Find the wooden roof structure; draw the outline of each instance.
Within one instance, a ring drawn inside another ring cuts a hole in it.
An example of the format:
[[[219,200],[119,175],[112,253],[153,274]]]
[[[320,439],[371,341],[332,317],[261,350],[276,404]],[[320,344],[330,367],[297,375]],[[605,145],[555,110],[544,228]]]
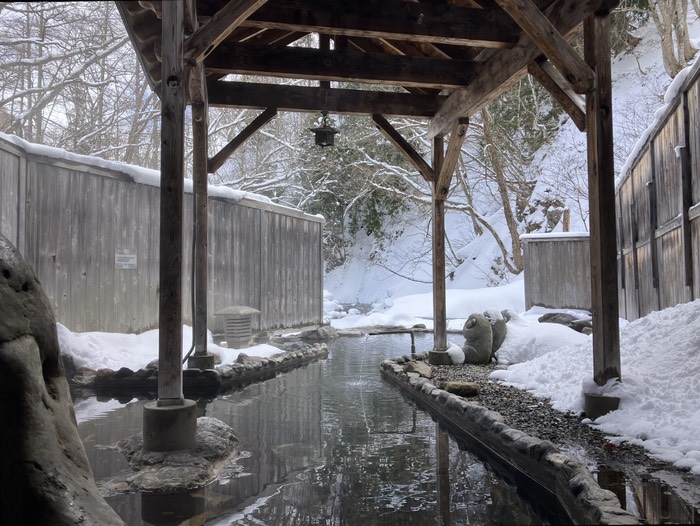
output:
[[[528,73],[537,78],[588,136],[595,381],[600,384],[620,375],[612,143],[612,114],[610,76],[609,12],[618,0],[169,0],[116,1],[150,84],[162,99],[162,214],[177,221],[161,221],[161,313],[161,355],[168,346],[179,349],[178,268],[182,249],[177,240],[181,222],[181,205],[177,201],[182,179],[182,114],[186,103],[193,104],[194,177],[200,205],[206,213],[206,175],[220,166],[243,141],[281,110],[357,114],[369,114],[386,137],[401,150],[433,188],[435,349],[430,360],[438,364],[446,356],[443,206],[470,117]],[[261,109],[262,114],[213,158],[207,158],[207,106]],[[424,117],[433,146],[432,162],[425,161],[390,124],[386,116]],[[580,56],[569,43],[570,37],[584,28],[584,56]],[[177,398],[177,388],[159,387],[159,397]],[[197,310],[206,309],[206,290],[197,293]],[[269,79],[307,80],[306,85],[273,82]],[[298,45],[301,38],[314,34],[313,47]],[[205,228],[201,234],[206,241],[206,215],[198,215]],[[197,257],[206,260],[206,250]]]

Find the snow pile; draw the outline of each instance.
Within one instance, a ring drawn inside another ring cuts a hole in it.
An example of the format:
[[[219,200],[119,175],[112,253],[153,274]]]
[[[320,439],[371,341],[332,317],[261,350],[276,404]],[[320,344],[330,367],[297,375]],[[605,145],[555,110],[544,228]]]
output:
[[[486,287],[471,289],[447,289],[446,305],[449,330],[460,331],[470,314],[483,312],[492,309],[509,309],[519,312],[524,311],[524,293],[522,276],[516,282],[499,287]],[[334,319],[332,323],[334,327],[342,329],[361,327],[386,325],[410,327],[421,323],[428,328],[433,328],[433,308],[432,293],[423,293],[404,296],[388,301],[377,302],[373,310],[366,315],[348,313],[348,315],[338,319]]]
[[[149,362],[158,359],[159,331],[153,330],[138,334],[125,334],[98,332],[75,333],[57,322],[58,341],[62,353],[71,356],[76,366],[94,369],[108,368],[114,370],[125,367],[135,370],[145,367]],[[249,356],[268,357],[282,352],[279,348],[265,344],[240,350],[223,347],[215,344],[210,330],[208,336],[207,350],[221,356],[222,365],[233,363],[241,351]],[[189,351],[192,339],[192,327],[183,324],[183,357]]]
[[[621,330],[621,367],[623,378],[622,383],[610,382],[607,392],[621,399],[619,409],[597,419],[593,424],[603,432],[619,435],[618,442],[627,441],[644,447],[656,457],[700,474],[700,332],[700,300],[655,312],[631,323]],[[539,355],[530,361],[513,365],[509,369],[493,373],[492,377],[519,388],[528,390],[537,396],[549,398],[556,410],[581,412],[583,408],[583,390],[592,383],[592,346],[589,342],[565,346]],[[520,341],[533,336],[534,331],[522,329]]]

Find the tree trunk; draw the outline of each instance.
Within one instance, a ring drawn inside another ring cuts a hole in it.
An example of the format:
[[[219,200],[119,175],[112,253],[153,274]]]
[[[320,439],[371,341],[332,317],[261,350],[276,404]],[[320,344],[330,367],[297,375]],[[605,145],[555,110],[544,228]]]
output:
[[[524,264],[521,245],[517,223],[512,208],[508,191],[503,160],[494,144],[491,129],[491,117],[487,110],[482,110],[481,114],[482,118],[484,139],[485,139],[487,153],[493,169],[498,189],[502,204],[507,225],[511,238],[512,256],[513,265],[517,271],[522,271]]]

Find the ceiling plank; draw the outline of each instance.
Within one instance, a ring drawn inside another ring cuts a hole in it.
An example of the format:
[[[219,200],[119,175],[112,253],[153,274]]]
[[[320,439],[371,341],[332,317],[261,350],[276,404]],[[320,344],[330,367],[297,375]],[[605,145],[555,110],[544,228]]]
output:
[[[428,129],[428,139],[440,134],[451,126],[455,119],[465,116],[472,116],[490,102],[494,100],[527,73],[527,65],[542,53],[525,34],[513,49],[497,51],[492,57],[482,57],[484,61],[468,87],[454,91],[433,118]],[[565,38],[579,29],[585,17],[596,10],[602,5],[606,4],[606,0],[558,0],[551,5],[547,13],[554,26]]]
[[[268,108],[259,115],[245,128],[216,154],[208,160],[208,173],[215,173],[231,155],[249,138],[258,130],[276,116],[277,112],[277,108]]]
[[[400,134],[388,121],[385,117],[380,114],[372,114],[372,120],[389,141],[397,147],[397,148],[415,168],[416,168],[426,181],[434,181],[436,177],[433,169],[411,145]]]
[[[514,20],[558,69],[578,93],[586,93],[591,91],[595,84],[593,71],[577,53],[547,18],[531,0],[496,0],[503,10],[511,16]]]
[[[453,6],[442,6],[423,3],[395,2],[349,2],[345,0],[328,0],[324,2],[272,0],[244,21],[241,26],[361,37],[380,38],[492,48],[503,48],[512,46],[517,40],[518,27],[511,19],[495,9],[478,9]]]
[[[268,84],[219,81],[208,83],[209,102],[211,106],[262,109],[272,106],[277,107],[279,111],[329,111],[334,113],[366,115],[380,110],[385,116],[429,118],[433,116],[447,96],[362,90],[296,86],[277,84]]]
[[[566,112],[580,131],[585,132],[586,128],[585,101],[580,95],[576,94],[557,69],[543,57],[540,57],[529,64],[528,71],[552,96]]]
[[[218,47],[205,61],[206,73],[223,75],[230,74],[246,74],[298,79],[341,81],[445,89],[453,89],[466,86],[475,70],[475,64],[469,61],[387,55],[378,53],[344,53],[334,50],[324,51],[313,48],[257,46],[249,44],[224,45]]]
[[[268,1],[266,0],[240,0],[228,3],[210,19],[205,24],[200,26],[185,40],[184,57],[186,62],[200,62],[222,42],[248,17]]]

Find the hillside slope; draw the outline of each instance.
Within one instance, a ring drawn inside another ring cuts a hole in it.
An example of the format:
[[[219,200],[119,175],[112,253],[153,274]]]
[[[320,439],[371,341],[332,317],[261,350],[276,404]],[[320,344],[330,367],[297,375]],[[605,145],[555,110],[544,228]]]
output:
[[[430,291],[432,275],[429,253],[430,216],[414,211],[405,216],[403,224],[393,224],[389,230],[397,233],[396,241],[379,244],[373,238],[359,234],[345,264],[326,274],[325,289],[331,292],[336,300],[343,303],[390,304],[396,297]],[[662,63],[659,35],[650,21],[636,31],[641,41],[634,51],[620,54],[613,61],[613,95],[615,166],[618,174],[644,131],[654,122],[655,111],[664,104],[664,94],[672,80],[665,72]],[[587,231],[588,212],[587,193],[586,136],[578,130],[570,119],[564,115],[556,138],[540,149],[529,169],[539,177],[534,194],[546,195],[550,190],[564,197],[571,216],[571,231]],[[514,276],[492,268],[500,252],[492,236],[487,233],[469,240],[463,233],[472,227],[465,222],[464,215],[448,212],[446,216],[446,234],[451,243],[448,249],[448,289],[473,289],[522,280],[522,275]],[[506,245],[510,242],[504,219],[499,210],[489,218]],[[689,13],[690,36],[695,46],[700,48],[700,22],[691,9]],[[553,231],[561,231],[560,224]]]

